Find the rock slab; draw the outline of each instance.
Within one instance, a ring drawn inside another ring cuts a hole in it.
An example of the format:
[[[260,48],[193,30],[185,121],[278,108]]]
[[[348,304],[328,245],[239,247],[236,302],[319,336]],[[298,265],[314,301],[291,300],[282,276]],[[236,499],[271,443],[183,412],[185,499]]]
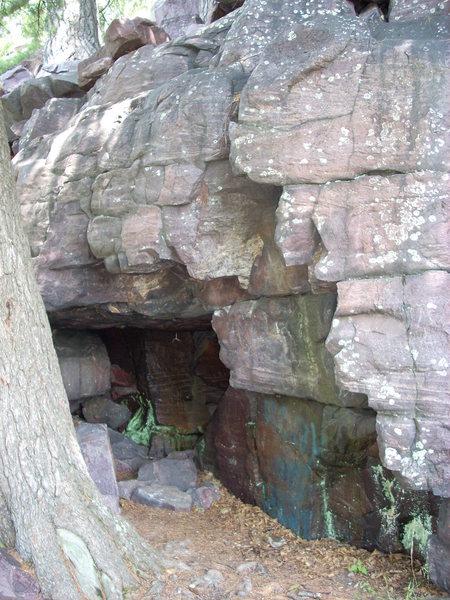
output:
[[[81,450],[89,472],[93,480],[99,489],[109,507],[116,513],[120,513],[119,502],[119,496],[114,466],[113,456],[108,434],[107,425],[99,424],[80,423],[76,429],[77,437]]]

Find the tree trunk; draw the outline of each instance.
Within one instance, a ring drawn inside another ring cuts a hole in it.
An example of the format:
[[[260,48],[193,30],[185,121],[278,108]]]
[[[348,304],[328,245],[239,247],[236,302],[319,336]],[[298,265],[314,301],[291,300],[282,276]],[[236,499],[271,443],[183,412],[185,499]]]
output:
[[[99,47],[97,7],[96,0],[54,0],[47,3],[47,29],[50,35],[44,50],[44,69],[53,70],[55,66],[68,62],[82,60],[92,55]]]
[[[0,538],[6,545],[13,543],[24,560],[33,562],[44,596],[60,600],[87,598],[122,598],[124,589],[135,586],[137,569],[156,574],[167,564],[126,522],[110,511],[88,473],[77,442],[43,303],[34,278],[28,243],[22,228],[3,121],[3,113],[0,106],[0,519]]]

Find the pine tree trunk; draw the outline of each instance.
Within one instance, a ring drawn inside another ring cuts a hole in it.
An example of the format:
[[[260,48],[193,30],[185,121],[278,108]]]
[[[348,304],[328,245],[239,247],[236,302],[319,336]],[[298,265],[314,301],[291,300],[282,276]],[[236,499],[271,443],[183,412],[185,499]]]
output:
[[[47,3],[47,29],[50,35],[44,50],[44,68],[51,71],[55,66],[68,62],[82,60],[92,55],[99,47],[97,7],[96,0],[54,0]]]
[[[28,244],[21,223],[3,121],[3,114],[0,107],[0,538],[5,545],[13,543],[24,560],[33,562],[45,597],[68,600],[83,598],[122,598],[124,589],[134,586],[136,569],[141,569],[147,573],[155,573],[165,566],[164,559],[142,540],[128,524],[109,510],[88,474],[76,438],[43,303],[34,278]],[[85,583],[86,575],[91,570],[91,583]],[[76,550],[82,558],[81,565],[75,558]]]

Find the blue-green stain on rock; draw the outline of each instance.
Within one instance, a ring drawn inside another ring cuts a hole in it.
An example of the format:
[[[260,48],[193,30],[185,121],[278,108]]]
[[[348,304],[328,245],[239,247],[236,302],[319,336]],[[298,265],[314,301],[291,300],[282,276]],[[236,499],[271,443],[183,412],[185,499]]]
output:
[[[315,402],[301,399],[264,396],[259,405],[259,427],[257,426],[258,443],[263,445],[262,476],[266,483],[266,494],[263,503],[264,510],[278,521],[306,539],[312,538],[311,522],[313,518],[314,486],[316,477],[313,472],[320,450],[318,446],[317,433],[323,408]]]

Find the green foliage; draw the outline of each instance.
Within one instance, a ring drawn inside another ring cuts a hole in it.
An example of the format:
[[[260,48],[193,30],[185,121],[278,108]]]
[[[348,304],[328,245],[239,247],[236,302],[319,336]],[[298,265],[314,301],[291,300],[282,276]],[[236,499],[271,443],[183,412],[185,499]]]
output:
[[[367,576],[368,574],[366,567],[362,563],[361,559],[358,559],[356,563],[352,564],[349,569],[349,572],[362,575]]]
[[[44,44],[49,34],[48,27],[51,19],[47,19],[47,12],[64,11],[64,0],[0,0],[0,74],[18,64],[32,54],[39,46]],[[153,6],[156,0],[97,0],[100,31],[104,32],[113,19],[124,16],[130,18],[138,15],[149,18],[153,17]],[[18,46],[21,50],[15,50]]]
[[[28,58],[39,48],[40,44],[38,40],[32,40],[28,45],[19,52],[11,52],[9,49],[11,44],[6,44],[3,48],[0,42],[0,75],[19,64]]]
[[[135,398],[139,405],[138,409],[128,424],[124,432],[124,434],[137,443],[150,447],[150,445],[152,434],[156,426],[153,407],[150,400],[142,395],[138,394]]]

